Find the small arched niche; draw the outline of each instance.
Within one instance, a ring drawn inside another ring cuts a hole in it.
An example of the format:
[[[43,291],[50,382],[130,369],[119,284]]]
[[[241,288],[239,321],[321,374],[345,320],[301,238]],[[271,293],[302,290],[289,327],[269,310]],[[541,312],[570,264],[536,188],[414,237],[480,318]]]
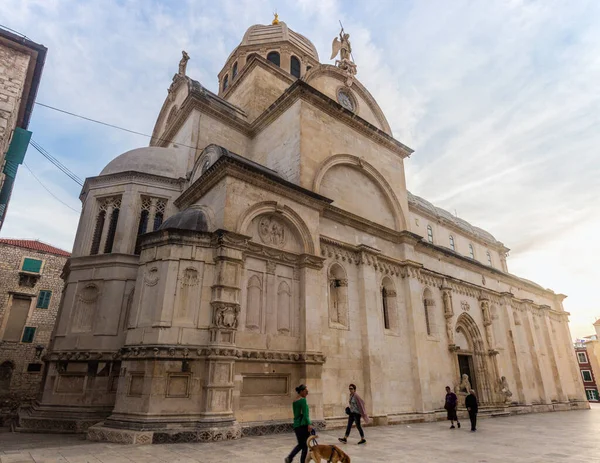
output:
[[[328,296],[329,322],[330,326],[336,328],[348,328],[348,282],[347,275],[343,267],[336,262],[329,267],[328,274]]]
[[[389,277],[385,277],[382,281],[381,290],[381,296],[382,312],[384,324],[385,330],[398,331],[397,295],[393,281]]]

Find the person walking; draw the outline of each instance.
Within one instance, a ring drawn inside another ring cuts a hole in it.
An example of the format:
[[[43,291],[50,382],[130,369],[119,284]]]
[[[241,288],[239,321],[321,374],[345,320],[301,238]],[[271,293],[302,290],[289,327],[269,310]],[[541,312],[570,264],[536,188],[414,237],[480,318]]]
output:
[[[444,407],[447,412],[447,420],[451,421],[450,429],[455,429],[454,422],[455,420],[459,429],[461,426],[457,416],[457,411],[458,399],[455,393],[451,391],[451,387],[446,386],[445,391],[446,389],[445,403]]]
[[[343,443],[347,443],[347,439],[349,436],[352,428],[352,424],[356,422],[356,426],[361,438],[358,444],[365,444],[366,440],[364,436],[364,432],[361,426],[361,418],[363,418],[365,423],[369,423],[369,418],[366,412],[365,403],[356,392],[356,386],[350,383],[349,388],[350,395],[349,400],[349,405],[346,409],[346,413],[348,416],[348,422],[345,435],[343,438],[339,438],[338,440]]]
[[[471,423],[471,432],[476,432],[476,427],[478,408],[478,401],[474,390],[470,389],[470,394],[466,397],[465,401],[465,405],[469,414],[469,418]]]
[[[312,424],[309,415],[309,409],[306,397],[309,391],[305,385],[302,384],[295,388],[298,396],[292,405],[293,413],[294,416],[293,427],[298,443],[291,452],[284,460],[285,463],[291,463],[296,455],[301,451],[300,463],[305,463],[308,451],[307,439],[309,438],[312,430]]]

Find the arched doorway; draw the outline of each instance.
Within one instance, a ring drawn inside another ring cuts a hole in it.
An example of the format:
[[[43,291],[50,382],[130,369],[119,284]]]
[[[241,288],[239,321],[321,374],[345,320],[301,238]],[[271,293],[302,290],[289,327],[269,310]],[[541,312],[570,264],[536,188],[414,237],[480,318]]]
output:
[[[487,351],[480,331],[472,317],[463,312],[458,318],[456,325],[456,331],[455,342],[457,346],[456,353],[456,365],[459,382],[463,374],[468,374],[471,385],[471,388],[475,390],[481,404],[490,405],[497,402],[497,396],[495,377],[494,358],[491,357],[491,350]]]

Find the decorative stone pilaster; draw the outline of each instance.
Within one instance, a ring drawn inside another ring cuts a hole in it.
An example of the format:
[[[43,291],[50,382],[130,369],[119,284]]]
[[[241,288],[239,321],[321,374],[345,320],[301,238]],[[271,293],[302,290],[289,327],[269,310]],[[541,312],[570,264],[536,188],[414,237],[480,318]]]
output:
[[[239,324],[240,302],[240,285],[243,263],[243,254],[249,237],[221,230],[216,232],[213,243],[215,255],[215,271],[212,289],[211,307],[213,312],[210,328],[210,347],[235,347],[237,329]],[[201,415],[200,424],[209,427],[231,427],[235,432],[231,435],[237,435],[237,425],[233,411],[234,370],[235,364],[235,349],[217,349],[218,355],[208,355],[205,366],[204,409]]]

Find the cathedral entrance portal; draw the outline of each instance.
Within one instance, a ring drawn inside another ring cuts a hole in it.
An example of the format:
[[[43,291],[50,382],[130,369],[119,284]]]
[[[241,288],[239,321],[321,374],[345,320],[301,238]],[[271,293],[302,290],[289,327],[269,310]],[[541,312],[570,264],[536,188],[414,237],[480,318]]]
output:
[[[459,354],[458,357],[459,372],[459,376],[461,379],[463,375],[466,374],[468,375],[472,389],[477,390],[476,385],[476,379],[473,373],[474,372],[472,355]],[[465,392],[470,392],[469,390]]]
[[[459,392],[464,393],[470,392],[464,390],[470,383],[470,388],[475,390],[481,404],[492,404],[496,402],[495,378],[494,358],[491,357],[492,353],[486,347],[480,331],[475,322],[468,314],[464,313],[459,316],[456,324],[457,358]],[[468,383],[465,383],[465,379],[463,375],[468,375]]]

